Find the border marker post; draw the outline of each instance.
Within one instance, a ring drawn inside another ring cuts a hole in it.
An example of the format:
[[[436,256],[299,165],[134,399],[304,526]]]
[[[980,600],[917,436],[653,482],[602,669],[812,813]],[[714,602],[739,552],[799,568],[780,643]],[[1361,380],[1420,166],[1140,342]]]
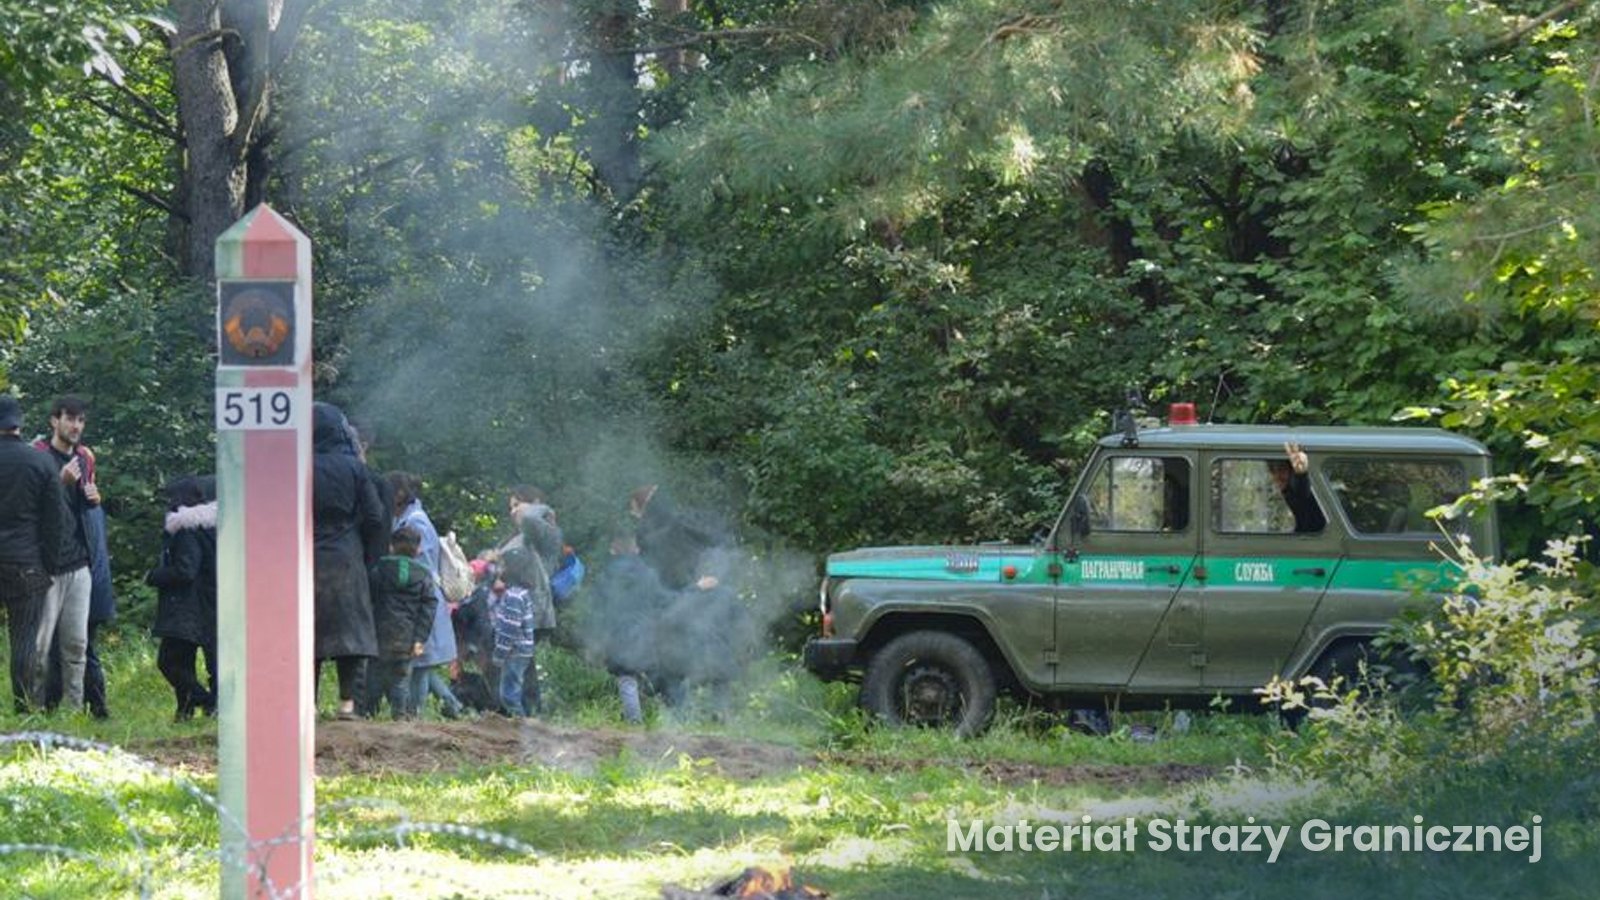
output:
[[[221,895],[226,900],[262,897],[311,898],[314,821],[313,583],[311,407],[311,246],[307,237],[264,203],[249,212],[216,240],[218,282],[216,399],[218,516],[219,793],[223,809]]]

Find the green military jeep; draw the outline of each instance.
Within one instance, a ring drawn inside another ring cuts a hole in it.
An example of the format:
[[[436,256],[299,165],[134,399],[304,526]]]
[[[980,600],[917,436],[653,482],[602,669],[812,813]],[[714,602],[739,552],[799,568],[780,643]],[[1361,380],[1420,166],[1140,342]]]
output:
[[[1349,674],[1377,635],[1410,603],[1446,586],[1455,567],[1447,557],[1452,540],[1467,540],[1480,557],[1497,553],[1492,511],[1446,523],[1449,540],[1426,511],[1451,502],[1491,471],[1488,452],[1476,441],[1437,429],[1199,425],[1177,414],[1167,427],[1134,428],[1100,441],[1061,515],[1041,546],[865,548],[829,556],[822,588],[823,636],[806,644],[805,666],[827,680],[861,677],[863,705],[887,722],[942,725],[970,735],[986,727],[1000,689],[1060,706],[1125,708],[1202,705],[1219,695],[1245,699],[1274,676]]]

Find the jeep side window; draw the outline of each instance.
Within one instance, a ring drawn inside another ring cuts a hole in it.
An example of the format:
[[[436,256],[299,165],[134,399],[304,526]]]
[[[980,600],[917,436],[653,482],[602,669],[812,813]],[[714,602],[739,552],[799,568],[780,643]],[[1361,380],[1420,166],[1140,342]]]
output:
[[[1112,457],[1103,463],[1086,488],[1090,531],[1151,532],[1176,532],[1185,530],[1189,522],[1189,461],[1181,457]]]
[[[1237,458],[1216,460],[1212,467],[1212,524],[1219,532],[1252,534],[1273,533],[1319,533],[1326,527],[1326,517],[1313,493],[1307,476],[1294,473],[1285,461]]]
[[[1438,527],[1425,515],[1429,509],[1452,502],[1468,490],[1468,479],[1462,461],[1442,458],[1388,459],[1335,458],[1328,461],[1325,471],[1355,532],[1366,535],[1391,535],[1438,536]]]

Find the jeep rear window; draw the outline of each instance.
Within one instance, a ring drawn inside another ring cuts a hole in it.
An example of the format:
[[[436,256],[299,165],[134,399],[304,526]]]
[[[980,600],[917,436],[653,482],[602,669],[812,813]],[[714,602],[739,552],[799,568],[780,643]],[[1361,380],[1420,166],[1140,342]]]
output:
[[[1181,457],[1139,457],[1110,457],[1096,472],[1087,489],[1090,526],[1095,531],[1147,532],[1176,532],[1186,530],[1189,520],[1190,469],[1188,460]]]
[[[1432,508],[1453,502],[1468,489],[1468,478],[1462,461],[1451,459],[1371,459],[1335,458],[1328,461],[1325,472],[1355,533],[1370,535],[1403,535],[1437,537],[1440,529],[1425,513]]]
[[[1304,476],[1293,476],[1288,469],[1288,463],[1280,459],[1232,458],[1215,460],[1212,466],[1212,527],[1222,533],[1268,534],[1318,533],[1324,529],[1326,519]],[[1274,466],[1282,469],[1285,483],[1281,488],[1273,473]],[[1300,504],[1306,521],[1297,523],[1294,503]],[[1291,500],[1290,491],[1300,495]]]

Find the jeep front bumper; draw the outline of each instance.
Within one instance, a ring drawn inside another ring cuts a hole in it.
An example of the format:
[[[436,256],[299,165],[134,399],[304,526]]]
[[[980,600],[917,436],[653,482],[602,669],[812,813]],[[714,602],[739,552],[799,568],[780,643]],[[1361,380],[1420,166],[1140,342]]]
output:
[[[826,681],[838,680],[844,677],[855,662],[858,642],[854,639],[834,638],[814,638],[807,641],[803,651],[803,663],[806,669]]]

